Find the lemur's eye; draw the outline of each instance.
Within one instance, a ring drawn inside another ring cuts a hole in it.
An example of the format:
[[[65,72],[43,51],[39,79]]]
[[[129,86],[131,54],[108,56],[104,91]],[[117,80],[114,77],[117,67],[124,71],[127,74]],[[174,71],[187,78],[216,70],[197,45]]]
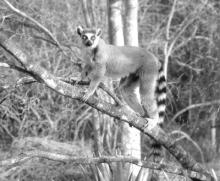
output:
[[[95,36],[93,36],[95,35],[91,36],[91,40],[95,40]]]
[[[82,39],[85,40],[87,39],[87,36],[86,35],[82,35]]]

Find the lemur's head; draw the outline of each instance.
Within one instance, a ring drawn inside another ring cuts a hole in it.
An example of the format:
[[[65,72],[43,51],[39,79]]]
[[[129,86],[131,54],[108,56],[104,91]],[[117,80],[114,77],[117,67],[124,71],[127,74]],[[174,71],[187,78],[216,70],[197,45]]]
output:
[[[91,48],[92,48],[92,49],[97,47],[100,37],[101,33],[102,33],[101,29],[84,29],[80,26],[77,27],[77,32],[80,37],[81,37],[82,41],[82,42],[86,47]]]

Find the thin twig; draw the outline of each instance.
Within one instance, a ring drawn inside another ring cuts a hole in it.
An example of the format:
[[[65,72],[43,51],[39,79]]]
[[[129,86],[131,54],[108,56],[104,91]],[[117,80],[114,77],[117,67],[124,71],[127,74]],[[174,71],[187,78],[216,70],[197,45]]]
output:
[[[182,24],[182,25],[179,29],[171,42],[169,46],[168,52],[170,55],[172,51],[175,44],[179,38],[183,33],[186,29],[190,25],[196,20],[204,8],[207,4],[208,0],[206,0],[205,3],[204,3],[198,8],[197,8],[193,14],[189,15],[190,17],[191,18],[187,17],[189,18],[186,17]],[[187,21],[186,23],[184,22]]]
[[[111,97],[112,97],[112,98],[115,102],[117,105],[117,106],[121,106],[122,105],[122,101],[111,91],[110,91],[108,87],[107,87],[102,83],[100,83],[99,87],[104,91]]]
[[[220,104],[220,100],[217,100],[213,101],[207,102],[195,104],[190,105],[176,113],[173,117],[170,122],[174,122],[176,119],[178,117],[183,113],[191,109],[197,108],[200,107],[209,106],[217,104]]]
[[[171,11],[169,17],[167,24],[166,31],[166,39],[168,42],[170,38],[169,33],[172,19],[175,11],[175,7],[177,2],[177,0],[174,0]]]
[[[1,124],[0,123],[0,127],[10,136],[12,140],[15,140],[15,136],[12,135],[12,134],[7,127]]]
[[[179,61],[178,58],[173,59],[175,60],[178,65],[189,68],[189,69],[194,71],[198,74],[204,69],[198,68],[192,67],[192,66],[186,63]]]
[[[201,148],[200,147],[188,134],[180,130],[175,130],[171,132],[170,135],[177,134],[183,135],[181,138],[180,140],[180,138],[176,139],[176,142],[181,140],[185,138],[191,142],[198,150],[200,154],[203,165],[205,162],[204,155]]]
[[[29,16],[25,13],[16,8],[10,3],[6,0],[3,0],[7,5],[11,11],[12,11],[16,14],[28,20],[33,23],[37,26],[47,35],[53,40],[62,52],[64,52],[64,51],[60,44],[54,36],[47,28],[31,17]]]
[[[14,65],[7,63],[1,65],[7,68],[11,68],[15,69],[17,68],[19,70],[19,68],[23,70],[20,70],[20,71],[24,72],[22,71],[26,71],[26,66],[25,66],[23,61],[19,61],[21,60],[17,57],[22,56],[23,52],[19,50],[13,52],[8,49],[7,46],[6,46],[2,43],[0,43],[0,47],[2,47],[5,51],[6,52],[11,56],[19,63],[22,65],[22,68],[15,65],[14,63]],[[24,61],[26,61],[25,59]],[[7,64],[9,65],[6,65]],[[10,67],[7,67],[8,66]]]
[[[170,14],[168,20],[166,28],[166,39],[164,47],[164,53],[165,57],[164,61],[163,65],[164,63],[164,74],[167,79],[167,71],[168,67],[169,57],[171,53],[169,50],[169,46],[168,46],[170,39],[170,30],[171,22],[173,18],[175,10],[175,5],[176,7],[177,0],[174,0]]]

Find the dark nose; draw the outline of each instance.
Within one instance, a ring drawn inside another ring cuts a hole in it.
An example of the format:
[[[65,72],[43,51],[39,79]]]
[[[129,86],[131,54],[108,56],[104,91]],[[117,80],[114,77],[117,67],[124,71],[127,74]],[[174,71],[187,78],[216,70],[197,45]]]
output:
[[[87,46],[91,46],[92,45],[92,41],[88,40],[90,41],[87,41],[86,44]]]

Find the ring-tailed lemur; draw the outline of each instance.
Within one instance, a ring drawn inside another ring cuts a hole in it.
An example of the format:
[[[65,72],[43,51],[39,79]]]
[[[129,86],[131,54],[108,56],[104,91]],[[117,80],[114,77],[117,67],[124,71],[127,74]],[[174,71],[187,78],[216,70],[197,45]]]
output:
[[[147,116],[155,120],[158,124],[162,123],[165,115],[165,111],[166,89],[166,80],[164,75],[163,66],[153,54],[143,48],[127,46],[115,46],[105,43],[103,39],[100,38],[101,32],[100,28],[96,30],[90,29],[83,29],[80,25],[77,29],[77,34],[81,37],[84,48],[84,56],[85,66],[82,72],[82,78],[88,77],[91,81],[88,90],[82,99],[87,100],[95,91],[100,82],[107,77],[112,77],[110,78],[116,79],[120,78],[120,87],[121,93],[123,97],[126,102],[132,109],[138,113],[143,116]],[[135,91],[138,86],[141,100],[141,104],[139,101]]]

